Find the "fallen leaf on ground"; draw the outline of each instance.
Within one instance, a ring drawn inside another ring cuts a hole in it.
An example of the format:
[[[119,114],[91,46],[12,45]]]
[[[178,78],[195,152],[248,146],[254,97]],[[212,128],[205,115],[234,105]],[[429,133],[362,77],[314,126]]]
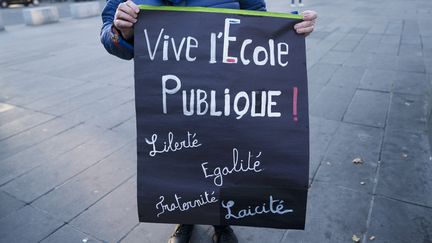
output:
[[[356,235],[354,234],[352,237],[353,242],[358,243],[360,242],[360,238]]]
[[[374,236],[370,236],[369,239],[370,240],[372,241],[375,240],[376,237]]]
[[[359,157],[356,158],[352,160],[354,161],[351,161],[355,164],[362,164],[363,162],[363,160]]]

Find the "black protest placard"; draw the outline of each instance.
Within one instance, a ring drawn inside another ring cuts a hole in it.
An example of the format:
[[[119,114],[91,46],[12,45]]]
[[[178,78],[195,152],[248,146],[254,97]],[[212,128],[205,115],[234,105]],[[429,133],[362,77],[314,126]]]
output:
[[[140,6],[141,10],[135,28],[135,86],[138,162],[138,208],[140,221],[145,222],[251,226],[304,229],[308,184],[309,136],[307,79],[304,36],[297,35],[293,29],[294,24],[301,21],[300,16],[252,11],[217,9]]]

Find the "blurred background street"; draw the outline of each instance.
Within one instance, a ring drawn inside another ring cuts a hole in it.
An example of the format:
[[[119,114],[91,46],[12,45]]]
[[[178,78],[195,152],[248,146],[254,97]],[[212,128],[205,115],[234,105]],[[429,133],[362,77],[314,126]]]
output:
[[[430,142],[432,122],[430,118],[432,99],[432,0],[305,0],[305,8],[291,7],[290,1],[268,0],[268,10],[278,12],[307,9],[316,10],[319,14],[316,31],[307,38],[311,139],[310,182],[306,229],[302,231],[241,227],[233,227],[241,243],[322,243],[370,242],[391,243],[432,243],[432,162]],[[69,9],[71,2],[41,2],[39,6],[57,6],[60,14],[60,22],[38,26],[25,26],[21,10],[32,8],[17,4],[0,10],[5,30],[0,32],[0,242],[137,242],[154,243],[167,242],[174,225],[138,223],[136,204],[136,139],[133,79],[133,61],[125,61],[109,55],[100,43],[99,37],[101,17],[72,19]],[[201,224],[194,231],[191,243],[210,243],[213,228]]]
[[[45,1],[36,6],[30,5],[26,7],[22,4],[11,4],[8,8],[0,9],[0,13],[3,17],[4,25],[10,26],[11,25],[24,24],[24,20],[22,14],[22,10],[26,8],[42,7],[47,6],[54,6],[58,8],[59,14],[61,18],[67,19],[71,17],[70,8],[71,3],[75,2],[63,1]],[[100,0],[102,1],[98,1],[102,7],[105,1]]]

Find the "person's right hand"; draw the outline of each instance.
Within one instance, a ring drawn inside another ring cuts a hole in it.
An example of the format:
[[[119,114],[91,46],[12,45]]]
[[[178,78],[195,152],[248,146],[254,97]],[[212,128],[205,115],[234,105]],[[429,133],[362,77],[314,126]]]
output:
[[[121,33],[124,39],[128,40],[132,38],[133,36],[133,26],[137,21],[137,17],[139,12],[139,8],[138,7],[135,3],[130,0],[127,1],[120,4],[119,4],[115,14],[113,23],[116,29],[118,29]]]

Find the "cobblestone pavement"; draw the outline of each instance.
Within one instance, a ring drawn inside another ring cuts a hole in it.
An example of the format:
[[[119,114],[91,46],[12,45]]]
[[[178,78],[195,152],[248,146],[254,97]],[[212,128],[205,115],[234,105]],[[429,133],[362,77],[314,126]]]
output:
[[[281,242],[285,243],[352,242],[353,234],[361,238],[360,242],[432,243],[432,165],[429,141],[430,131],[432,55],[432,2],[428,0],[334,0],[306,0],[306,8],[318,10],[320,17],[316,31],[307,39],[309,75],[311,146],[310,183],[306,231],[301,231],[240,227],[234,227],[241,243]],[[99,41],[100,18],[80,20],[63,19],[59,23],[36,27],[28,27],[21,25],[7,26],[5,31],[0,32],[0,242],[165,242],[173,229],[172,225],[138,223],[136,208],[136,161],[133,77],[133,63],[107,55]],[[212,227],[200,225],[194,230],[192,243],[211,243]],[[269,11],[290,11],[289,1],[273,1],[268,2]],[[363,164],[353,164],[352,159],[362,157]]]

